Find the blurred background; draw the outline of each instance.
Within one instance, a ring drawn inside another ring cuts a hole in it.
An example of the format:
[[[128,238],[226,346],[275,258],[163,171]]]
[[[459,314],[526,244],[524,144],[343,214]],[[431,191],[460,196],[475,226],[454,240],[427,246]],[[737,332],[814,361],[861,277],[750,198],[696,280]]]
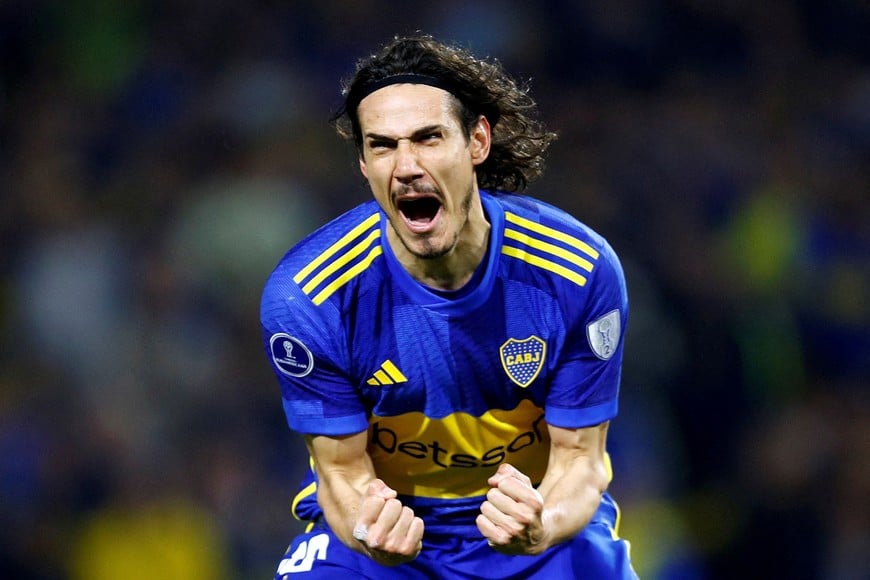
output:
[[[610,446],[616,474],[611,489],[623,508],[621,535],[628,538],[642,579],[870,578],[870,13],[866,0],[756,0],[458,1],[300,0],[295,2],[226,0],[0,0],[0,577],[14,579],[270,579],[290,537],[300,529],[288,510],[306,455],[283,417],[278,388],[262,350],[257,309],[263,282],[284,251],[316,226],[369,197],[350,150],[327,123],[340,101],[339,80],[352,74],[355,61],[398,33],[425,31],[501,60],[514,75],[529,82],[546,122],[559,133],[544,177],[527,191],[571,212],[607,237],[625,262],[632,307],[619,415],[611,428]]]

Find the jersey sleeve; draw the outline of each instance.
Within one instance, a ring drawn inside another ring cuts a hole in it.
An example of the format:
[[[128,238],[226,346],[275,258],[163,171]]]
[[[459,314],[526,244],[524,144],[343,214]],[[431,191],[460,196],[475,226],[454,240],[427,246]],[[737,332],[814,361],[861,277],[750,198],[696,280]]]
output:
[[[267,282],[262,296],[260,314],[263,340],[267,358],[279,382],[283,405],[290,428],[304,434],[335,435],[353,434],[365,430],[368,426],[366,412],[360,400],[357,388],[348,377],[347,370],[349,357],[340,318],[330,305],[315,306],[311,301],[279,266]]]
[[[623,270],[617,256],[610,246],[605,243],[588,284],[579,291],[586,293],[585,298],[575,298],[574,302],[580,304],[567,323],[565,341],[546,403],[546,415],[548,423],[565,428],[579,428],[595,425],[614,418],[618,411],[618,396],[623,355],[624,335],[628,320],[628,298]]]

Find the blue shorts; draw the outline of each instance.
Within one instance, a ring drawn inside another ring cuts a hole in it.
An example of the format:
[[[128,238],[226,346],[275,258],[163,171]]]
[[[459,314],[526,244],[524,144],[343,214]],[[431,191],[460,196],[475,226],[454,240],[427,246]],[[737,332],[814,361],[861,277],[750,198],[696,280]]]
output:
[[[426,529],[421,553],[413,561],[394,567],[383,566],[344,545],[325,524],[321,523],[309,532],[296,537],[279,565],[275,580],[355,579],[390,580],[425,579],[436,580],[458,579],[468,580],[489,579],[498,580],[539,578],[549,580],[574,579],[603,579],[636,580],[637,576],[631,567],[628,542],[617,537],[615,531],[616,505],[606,496],[592,521],[573,540],[556,546],[537,556],[511,556],[498,553],[490,547],[475,526],[453,526],[449,529]]]

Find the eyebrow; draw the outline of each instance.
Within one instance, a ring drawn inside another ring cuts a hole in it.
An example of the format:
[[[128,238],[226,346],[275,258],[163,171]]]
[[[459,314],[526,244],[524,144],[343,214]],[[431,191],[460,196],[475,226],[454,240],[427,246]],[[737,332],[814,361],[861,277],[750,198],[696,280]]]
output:
[[[416,140],[425,135],[431,134],[433,132],[445,130],[445,126],[441,124],[433,124],[418,129],[412,132],[408,139],[412,141]],[[377,134],[378,133],[366,133],[365,138],[369,140],[382,141],[380,140],[389,141],[397,141],[404,137],[395,137]]]

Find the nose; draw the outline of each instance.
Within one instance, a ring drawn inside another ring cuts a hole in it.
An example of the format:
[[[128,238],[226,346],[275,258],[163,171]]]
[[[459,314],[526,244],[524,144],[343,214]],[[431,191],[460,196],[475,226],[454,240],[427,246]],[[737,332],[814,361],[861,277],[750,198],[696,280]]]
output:
[[[395,158],[394,177],[402,183],[407,183],[422,176],[423,172],[418,162],[418,158],[416,148],[412,142],[408,139],[400,139],[396,147]]]

